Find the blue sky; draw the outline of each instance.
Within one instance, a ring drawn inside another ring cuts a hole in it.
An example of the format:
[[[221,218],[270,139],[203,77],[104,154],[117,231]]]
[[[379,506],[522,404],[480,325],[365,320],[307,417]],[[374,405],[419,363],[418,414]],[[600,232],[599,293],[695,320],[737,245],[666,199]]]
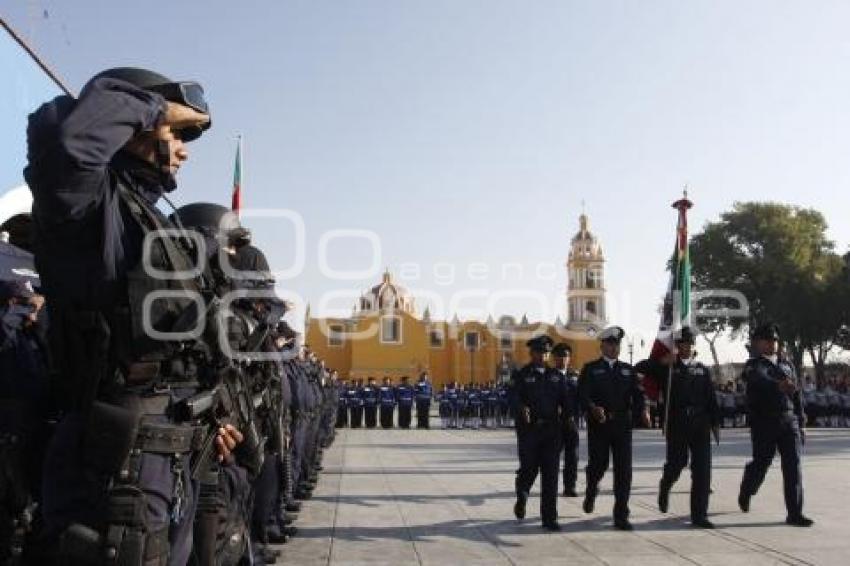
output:
[[[606,1],[399,0],[240,2],[77,2],[4,0],[2,12],[75,89],[102,68],[123,65],[149,66],[173,77],[199,79],[206,87],[213,110],[213,130],[196,144],[180,179],[179,202],[210,200],[228,203],[236,133],[245,136],[244,199],[247,207],[294,209],[304,220],[304,270],[280,284],[312,304],[315,315],[326,293],[341,289],[361,291],[380,278],[380,271],[416,261],[422,277],[403,281],[408,287],[438,294],[447,306],[473,291],[457,308],[485,307],[478,295],[516,289],[548,296],[548,312],[517,296],[498,301],[495,313],[554,319],[554,308],[564,316],[565,259],[583,201],[593,229],[605,246],[611,319],[650,340],[657,326],[657,306],[666,281],[664,264],[671,250],[676,213],[669,206],[687,182],[695,204],[690,222],[694,231],[739,200],[774,200],[817,208],[825,214],[839,251],[850,246],[850,33],[850,2]],[[369,230],[380,239],[381,256],[373,263],[364,239],[334,240],[327,261],[337,269],[361,270],[375,262],[378,271],[354,281],[339,281],[319,273],[318,252],[321,235],[332,229]],[[284,269],[295,257],[291,224],[283,220],[253,219],[248,221],[273,264]],[[439,285],[434,265],[451,264],[459,276],[451,285]],[[465,276],[470,263],[487,265],[491,275],[480,281]],[[525,276],[500,277],[505,262],[525,265]],[[555,278],[534,276],[539,262],[557,266]],[[740,344],[722,348],[727,360],[744,356]],[[351,298],[327,304],[348,313]]]

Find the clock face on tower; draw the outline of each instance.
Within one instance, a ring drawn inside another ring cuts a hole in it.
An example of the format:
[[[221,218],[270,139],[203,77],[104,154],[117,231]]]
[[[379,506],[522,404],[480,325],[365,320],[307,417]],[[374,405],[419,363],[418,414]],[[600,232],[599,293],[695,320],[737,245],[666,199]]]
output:
[[[591,326],[587,328],[586,332],[589,337],[594,337],[597,335],[598,331],[595,327]]]

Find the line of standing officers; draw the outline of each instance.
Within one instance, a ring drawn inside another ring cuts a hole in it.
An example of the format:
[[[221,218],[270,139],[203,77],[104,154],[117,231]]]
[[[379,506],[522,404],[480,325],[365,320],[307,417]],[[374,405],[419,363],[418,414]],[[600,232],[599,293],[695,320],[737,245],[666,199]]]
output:
[[[593,514],[601,480],[613,462],[614,528],[632,531],[629,506],[632,477],[632,430],[637,426],[648,428],[651,423],[642,381],[655,378],[666,401],[665,437],[666,456],[658,491],[658,508],[665,514],[668,510],[671,489],[686,466],[691,465],[690,521],[693,527],[707,529],[715,528],[708,515],[711,486],[711,438],[718,443],[721,412],[718,407],[710,370],[693,358],[694,333],[686,326],[674,335],[675,349],[664,358],[641,361],[635,368],[619,359],[623,329],[614,325],[599,333],[601,357],[584,365],[578,377],[569,367],[571,352],[567,343],[555,344],[549,336],[539,336],[528,341],[531,362],[512,373],[510,393],[515,418],[519,467],[516,473],[514,514],[519,521],[525,518],[529,493],[539,474],[541,481],[540,513],[544,530],[559,531],[557,504],[558,472],[561,451],[566,456],[563,474],[564,496],[576,497],[579,415],[586,416],[588,457],[585,494],[582,506],[584,512]],[[751,336],[753,357],[746,363],[743,375],[746,384],[753,457],[745,469],[737,501],[742,511],[747,513],[777,450],[780,454],[788,525],[808,527],[814,522],[803,514],[801,447],[805,439],[805,420],[799,384],[792,365],[778,355],[779,331],[775,324],[758,325]]]
[[[168,215],[159,207],[176,188],[176,174],[188,157],[188,144],[207,132],[212,121],[202,86],[194,81],[175,81],[151,70],[118,67],[98,74],[85,85],[77,98],[63,95],[45,103],[29,117],[26,179],[33,196],[33,242],[45,313],[32,290],[4,283],[0,305],[3,373],[0,377],[0,465],[0,563],[82,565],[224,565],[273,563],[280,553],[267,545],[288,540],[301,503],[315,488],[324,448],[333,440],[337,399],[335,378],[285,321],[292,308],[277,297],[266,257],[250,243],[250,233],[229,209],[210,203],[188,204]]]
[[[508,394],[508,384],[498,384],[494,381],[480,384],[475,382],[460,385],[457,381],[453,381],[445,385],[436,395],[443,429],[457,429],[468,428],[477,430],[481,428],[513,428],[513,421]]]
[[[430,428],[430,411],[432,399],[432,386],[426,373],[422,373],[415,384],[411,384],[409,376],[402,376],[400,384],[395,385],[390,377],[385,377],[380,385],[376,382],[375,378],[342,380],[337,387],[338,405],[336,427],[362,428],[365,421],[365,428],[376,428],[379,422],[382,429],[394,428],[396,407],[398,411],[398,427],[402,429],[410,429],[415,406],[417,428],[426,429]]]

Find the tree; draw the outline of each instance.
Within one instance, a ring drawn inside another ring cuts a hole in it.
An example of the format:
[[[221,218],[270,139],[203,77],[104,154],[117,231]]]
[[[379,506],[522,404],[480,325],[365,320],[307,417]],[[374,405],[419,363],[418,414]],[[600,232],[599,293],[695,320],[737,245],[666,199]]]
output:
[[[739,334],[753,324],[771,321],[780,325],[785,349],[798,370],[802,367],[804,356],[808,352],[821,376],[828,352],[836,345],[841,326],[847,322],[847,264],[834,250],[834,245],[826,236],[826,223],[822,214],[815,210],[775,203],[735,203],[732,210],[721,215],[720,221],[707,223],[702,232],[694,236],[690,244],[693,267],[694,286],[696,290],[729,289],[741,292],[749,301],[749,317],[714,317],[696,321],[717,335],[727,329]]]

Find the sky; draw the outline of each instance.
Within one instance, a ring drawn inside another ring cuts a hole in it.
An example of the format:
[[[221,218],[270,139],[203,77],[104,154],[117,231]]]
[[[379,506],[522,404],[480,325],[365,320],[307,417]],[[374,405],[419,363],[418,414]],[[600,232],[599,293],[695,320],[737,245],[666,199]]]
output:
[[[630,1],[384,0],[243,2],[150,0],[143,3],[0,0],[0,12],[74,90],[103,68],[130,65],[151,68],[174,78],[201,81],[211,103],[213,128],[190,148],[192,157],[180,173],[177,204],[203,200],[229,204],[236,134],[244,136],[243,201],[247,209],[244,220],[278,272],[279,289],[315,315],[349,315],[356,296],[377,282],[386,267],[439,317],[481,318],[528,313],[530,320],[565,318],[566,258],[583,207],[605,251],[609,319],[649,346],[658,326],[658,305],[667,282],[665,263],[672,249],[676,215],[670,204],[689,186],[692,233],[739,201],[769,200],[816,208],[825,215],[838,252],[850,250],[850,33],[850,3],[842,1]],[[4,132],[3,154],[22,155],[24,115],[18,140]],[[724,343],[720,351],[724,360],[740,360],[745,354],[741,343]]]

